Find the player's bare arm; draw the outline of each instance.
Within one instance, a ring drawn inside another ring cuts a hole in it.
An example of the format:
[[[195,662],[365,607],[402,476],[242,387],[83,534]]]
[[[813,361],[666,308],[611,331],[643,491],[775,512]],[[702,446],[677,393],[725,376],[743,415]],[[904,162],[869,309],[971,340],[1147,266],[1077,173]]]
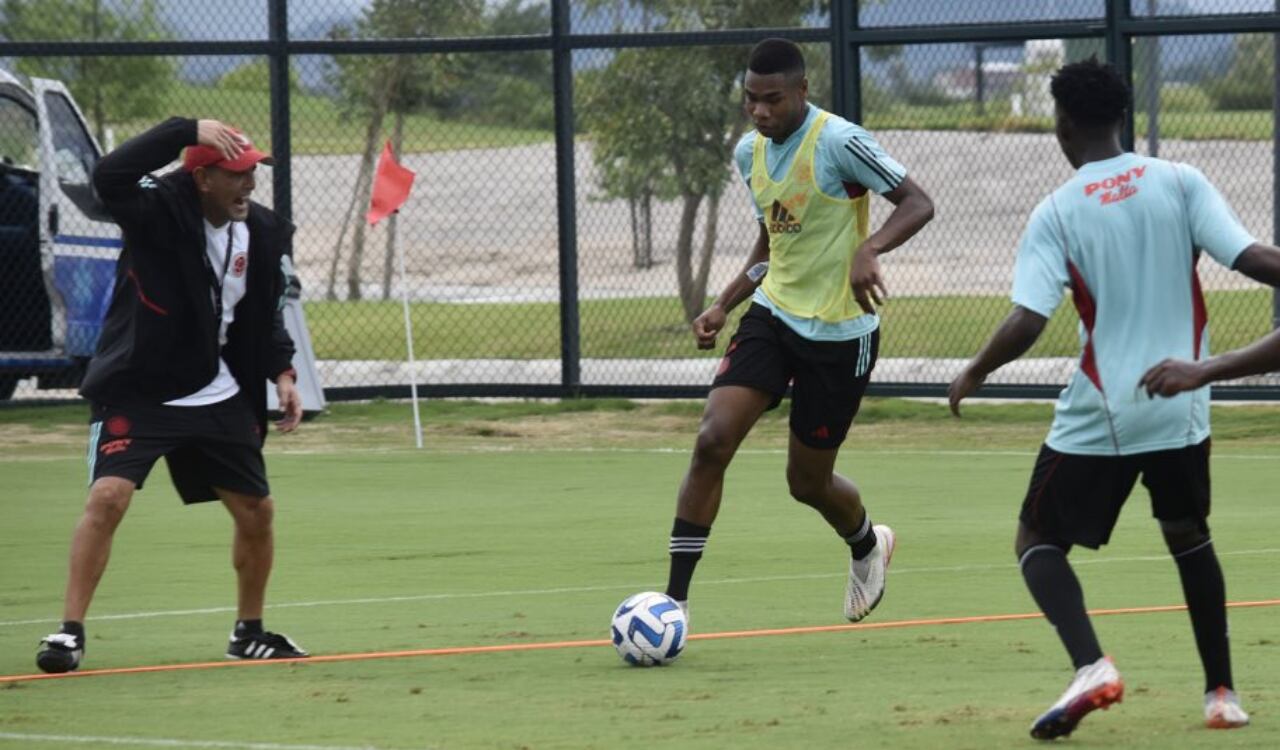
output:
[[[1168,397],[1190,390],[1194,390],[1214,382],[1280,370],[1280,333],[1274,332],[1246,347],[1214,357],[1196,362],[1174,359],[1165,359],[1147,371],[1139,382],[1139,386],[1145,389],[1149,397],[1160,396]],[[1232,269],[1259,282],[1273,286],[1280,286],[1280,248],[1256,243],[1243,250]]]
[[[763,279],[763,274],[753,270],[769,260],[769,243],[768,234],[764,224],[760,223],[757,239],[742,273],[735,277],[724,289],[711,306],[697,317],[691,324],[699,349],[712,349],[715,345],[716,337],[727,321],[728,312],[752,295]]]
[[[1215,382],[1280,370],[1280,330],[1276,330],[1246,347],[1197,362],[1169,359],[1164,360],[1146,372],[1140,381],[1140,386],[1144,388],[1150,397],[1158,395],[1168,397]]]
[[[850,282],[853,288],[855,299],[865,312],[872,313],[887,297],[878,257],[898,247],[920,231],[934,217],[934,204],[922,188],[909,177],[905,177],[898,187],[883,196],[896,206],[881,228],[865,240],[855,253],[850,274]]]
[[[1042,333],[1048,319],[1022,306],[1016,306],[975,358],[949,386],[948,394],[951,411],[956,417],[960,416],[959,406],[961,401],[975,392],[982,384],[990,373],[1021,356],[1032,346]]]
[[[1256,243],[1243,250],[1232,269],[1256,281],[1272,286],[1280,286],[1280,249],[1272,246]]]

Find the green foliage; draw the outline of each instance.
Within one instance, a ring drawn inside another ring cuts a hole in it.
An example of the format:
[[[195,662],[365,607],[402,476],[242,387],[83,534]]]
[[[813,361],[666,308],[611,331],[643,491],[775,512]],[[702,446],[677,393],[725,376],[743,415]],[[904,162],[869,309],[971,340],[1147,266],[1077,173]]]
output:
[[[461,57],[462,71],[456,86],[447,95],[435,99],[431,104],[442,117],[496,125],[520,124],[524,128],[550,130],[554,129],[554,108],[551,55],[543,50],[494,54],[474,54]],[[549,3],[530,4],[522,0],[506,0],[501,4],[490,7],[483,22],[484,33],[495,36],[535,35],[548,33],[550,28]]]
[[[1213,107],[1213,101],[1202,87],[1180,84],[1170,84],[1162,87],[1161,96],[1161,112],[1200,113],[1209,112]]]
[[[593,143],[593,157],[600,172],[600,186],[608,197],[624,197],[647,210],[651,197],[679,196],[682,202],[674,265],[687,320],[696,315],[705,295],[709,255],[715,245],[715,219],[705,222],[700,252],[694,250],[694,230],[703,200],[707,198],[712,217],[731,172],[733,148],[745,127],[739,83],[747,62],[748,49],[736,45],[654,49],[618,50],[605,68],[580,77],[582,122]],[[653,31],[687,31],[800,25],[800,15],[814,7],[808,0],[642,0],[631,4],[652,21]],[[591,0],[589,9],[612,5],[602,0]],[[633,232],[633,242],[638,242],[642,232]]]
[[[353,56],[336,56],[328,81],[337,91],[343,117],[362,121],[377,111],[404,114],[430,112],[442,118],[505,126],[517,123],[523,128],[551,130],[554,126],[551,56],[543,50],[511,53]],[[531,4],[517,0],[488,5],[480,0],[377,0],[352,27],[340,27],[330,32],[333,39],[457,37],[480,33],[497,36],[544,34],[549,30],[549,8],[544,4]]]
[[[59,80],[66,84],[95,128],[100,142],[107,125],[134,119],[153,119],[162,113],[162,105],[173,82],[175,70],[172,62],[163,58],[147,56],[72,57],[20,57],[15,63],[17,70],[23,74]],[[0,5],[0,37],[13,41],[140,41],[162,39],[168,36],[158,16],[155,0],[143,0],[107,5],[98,0],[43,0],[33,3],[28,0],[4,0]]]
[[[227,90],[251,92],[270,92],[270,72],[269,63],[265,60],[255,60],[244,64],[224,74],[218,81],[218,87]],[[289,91],[295,95],[301,91],[300,76],[296,68],[291,65],[289,71]]]
[[[459,80],[463,69],[461,56],[456,54],[419,55],[335,56],[330,82],[338,89],[343,112],[348,118],[390,112],[407,113],[425,108],[432,102],[448,96]],[[335,29],[330,35],[338,39],[361,38],[419,38],[462,35],[475,28],[479,23],[483,8],[483,0],[374,0],[353,27]]]
[[[1274,42],[1272,35],[1256,34],[1238,36],[1235,58],[1227,75],[1204,84],[1205,91],[1212,100],[1216,109],[1231,111],[1271,109],[1275,80]]]

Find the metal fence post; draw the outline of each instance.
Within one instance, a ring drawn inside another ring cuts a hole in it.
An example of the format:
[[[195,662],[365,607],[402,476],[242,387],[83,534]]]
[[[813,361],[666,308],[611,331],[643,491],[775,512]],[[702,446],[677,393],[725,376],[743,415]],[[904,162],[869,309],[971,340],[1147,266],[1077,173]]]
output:
[[[562,383],[565,395],[578,395],[581,385],[580,362],[580,322],[576,233],[576,196],[574,140],[573,81],[573,51],[567,38],[570,32],[570,9],[568,0],[552,0],[553,74],[555,125],[557,202]]]
[[[859,97],[856,88],[857,84],[850,74],[851,57],[858,53],[851,54],[848,38],[851,25],[850,12],[856,14],[856,2],[842,2],[838,0],[831,5],[830,29],[831,34],[830,43],[832,86],[832,111],[851,121],[856,121],[850,104]]]
[[[1152,35],[1148,40],[1147,51],[1144,69],[1144,95],[1148,119],[1146,137],[1149,157],[1158,157],[1159,147],[1159,115],[1161,92],[1160,48],[1161,37]],[[1148,15],[1154,18],[1157,14],[1157,0],[1147,0]]]
[[[288,31],[287,0],[271,0],[269,7],[269,39],[272,44],[268,55],[269,71],[272,154],[274,161],[272,171],[274,211],[286,219],[292,220],[291,189],[291,140],[289,75],[290,61],[288,46]]]
[[[1108,60],[1118,71],[1128,84],[1131,92],[1133,87],[1131,37],[1121,27],[1121,22],[1131,18],[1130,0],[1107,0],[1105,25],[1106,43],[1106,52]],[[1126,151],[1134,150],[1135,131],[1133,98],[1131,93],[1130,104],[1127,110],[1121,136],[1122,146]]]
[[[1273,94],[1273,244],[1280,245],[1280,76],[1273,74],[1274,87]],[[1272,315],[1273,328],[1280,328],[1280,288],[1273,288]],[[1273,58],[1275,66],[1274,70],[1280,73],[1280,34],[1273,34]],[[1275,0],[1275,11],[1280,14],[1280,0]]]
[[[846,91],[847,100],[845,104],[848,112],[841,114],[852,122],[861,124],[864,118],[862,96],[861,51],[861,45],[849,41],[850,33],[860,28],[860,0],[848,0],[847,6],[849,14],[843,26],[845,30],[840,33],[844,37],[843,45],[847,52],[846,75],[848,79]],[[837,0],[837,4],[843,4]]]

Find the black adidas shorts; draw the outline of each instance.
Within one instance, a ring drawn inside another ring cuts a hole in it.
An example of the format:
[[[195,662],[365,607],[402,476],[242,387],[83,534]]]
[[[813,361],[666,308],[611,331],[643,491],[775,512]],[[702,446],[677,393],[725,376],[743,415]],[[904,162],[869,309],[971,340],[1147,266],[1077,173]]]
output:
[[[1020,514],[1021,523],[1051,540],[1089,547],[1095,549],[1108,542],[1122,507],[1140,476],[1150,495],[1154,518],[1168,521],[1196,519],[1203,533],[1208,533],[1207,518],[1210,511],[1210,478],[1209,469],[1210,440],[1184,448],[1121,456],[1094,456],[1059,453],[1046,445],[1041,448]]]
[[[88,456],[90,483],[107,476],[128,479],[141,489],[155,462],[162,456],[166,459],[173,482],[184,504],[218,500],[214,487],[257,497],[267,497],[269,490],[262,451],[263,442],[253,411],[242,394],[229,399],[212,405],[195,407],[163,406],[115,407],[96,403],[92,405]]]
[[[817,449],[834,449],[841,445],[859,408],[877,359],[879,338],[878,329],[858,339],[831,342],[811,341],[800,336],[763,306],[753,303],[741,320],[720,364],[711,388],[729,385],[750,387],[774,395],[770,409],[777,407],[791,383],[790,429],[804,445]]]

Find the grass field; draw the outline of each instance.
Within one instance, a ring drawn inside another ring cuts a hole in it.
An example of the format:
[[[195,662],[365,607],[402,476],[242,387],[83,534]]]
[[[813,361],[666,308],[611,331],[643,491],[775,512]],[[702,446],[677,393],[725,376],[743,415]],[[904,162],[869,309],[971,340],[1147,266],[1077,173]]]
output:
[[[887,107],[868,109],[864,125],[874,131],[897,130],[921,130],[1050,133],[1054,130],[1051,117],[1015,116],[1009,114],[1006,101],[1003,107],[992,107],[987,113],[979,115],[970,101],[938,106],[916,106],[899,103]],[[1159,114],[1158,126],[1160,138],[1183,140],[1232,140],[1255,141],[1271,138],[1273,114],[1265,110],[1221,111],[1207,110],[1186,112],[1162,110]],[[1140,141],[1146,137],[1149,118],[1145,112],[1138,112],[1135,118],[1135,137]]]
[[[294,156],[348,154],[358,154],[362,152],[367,121],[363,116],[353,119],[343,117],[334,99],[295,91],[291,99],[291,114],[294,125],[291,134],[291,151]],[[269,94],[262,92],[179,84],[169,90],[163,111],[194,117],[214,117],[235,123],[252,137],[256,145],[269,153],[271,141]],[[502,127],[462,121],[449,121],[424,114],[413,114],[406,118],[406,152],[417,153],[451,150],[508,147],[550,141],[554,135],[549,131]],[[155,118],[115,125],[116,143],[120,142],[153,126]]]
[[[1070,668],[1050,627],[1040,620],[695,641],[674,666],[650,671],[626,667],[608,646],[105,676],[0,684],[0,747],[338,748],[1001,748],[1033,745],[1025,729],[1065,686]],[[406,404],[340,404],[290,437],[270,440],[268,460],[277,499],[278,551],[266,622],[320,654],[604,639],[611,609],[630,592],[663,587],[674,490],[685,467],[701,404],[576,401],[563,404],[434,402],[425,405],[428,450],[413,451]],[[892,524],[900,536],[885,600],[868,622],[1032,612],[1011,551],[1013,520],[1051,410],[1045,404],[972,406],[956,421],[938,404],[869,400],[839,465],[859,481],[875,519]],[[229,518],[216,507],[181,508],[161,468],[135,500],[90,616],[87,669],[218,660],[234,613]],[[729,475],[724,507],[693,586],[692,627],[695,633],[839,624],[846,550],[815,514],[787,499],[784,476],[786,415],[771,412],[748,440]],[[1280,747],[1280,611],[1255,607],[1230,612],[1236,682],[1255,722],[1245,730],[1215,734],[1201,728],[1201,674],[1183,612],[1099,617],[1094,625],[1127,679],[1125,703],[1087,719],[1069,743],[1088,748]],[[31,673],[36,644],[59,613],[68,536],[84,497],[84,409],[0,408],[0,676]],[[1280,445],[1280,407],[1235,407],[1215,410],[1213,527],[1232,601],[1277,599],[1280,511],[1274,500]],[[1093,609],[1179,604],[1178,580],[1139,493],[1105,551],[1072,553]]]
[[[420,358],[555,358],[560,356],[559,305],[552,303],[453,304],[447,303],[412,303],[416,353]],[[1011,309],[1007,296],[943,296],[939,297],[894,297],[881,311],[885,327],[894,333],[884,339],[881,357],[972,357]],[[581,301],[580,308],[582,354],[594,358],[677,358],[720,355],[723,348],[702,352],[695,348],[678,299],[654,297]],[[316,354],[321,359],[399,359],[405,354],[400,302],[313,302],[305,303],[306,316]],[[1260,290],[1206,292],[1214,351],[1225,351],[1248,343],[1270,331],[1271,292]],[[1060,307],[1029,357],[1078,356],[1077,317],[1068,300]],[[735,310],[726,330],[732,332],[748,304]]]

